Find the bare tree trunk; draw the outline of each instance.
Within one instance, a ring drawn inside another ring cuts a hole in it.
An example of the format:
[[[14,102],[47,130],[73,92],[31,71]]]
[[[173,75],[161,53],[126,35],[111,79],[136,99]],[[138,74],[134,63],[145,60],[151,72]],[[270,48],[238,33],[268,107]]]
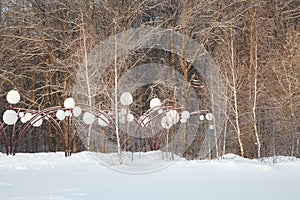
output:
[[[255,58],[254,71],[255,69],[254,76],[254,89],[253,106],[252,110],[253,118],[253,123],[256,139],[257,151],[257,155],[259,159],[261,156],[261,144],[259,135],[257,125],[257,117],[256,112],[257,104],[258,86],[257,87],[258,77],[258,72],[257,55],[257,44],[255,44]]]
[[[253,66],[254,70],[254,80],[253,91],[254,89],[253,96],[253,105],[252,109],[253,125],[254,130],[256,139],[257,153],[258,158],[262,157],[261,156],[261,146],[260,139],[257,126],[257,116],[256,112],[257,106],[257,98],[259,90],[258,87],[258,67],[257,48],[257,41],[258,43],[257,36],[257,31],[256,29],[254,34],[254,32],[256,20],[256,8],[254,8],[254,10],[252,14],[252,18],[250,26],[250,50],[249,48],[250,56],[250,67]],[[255,41],[253,41],[253,39],[255,36]],[[253,48],[254,45],[254,50]],[[253,55],[254,53],[254,57]]]
[[[86,34],[84,24],[83,14],[81,10],[82,23],[82,27],[83,47],[83,52],[84,56],[83,61],[85,69],[84,71],[85,73],[85,79],[87,83],[86,84],[87,91],[88,105],[91,106],[92,106],[92,94],[90,85],[89,80],[90,80],[89,75],[88,57],[87,52]],[[89,151],[91,148],[91,139],[92,125],[89,125],[87,139],[87,150]]]
[[[118,68],[117,61],[118,57],[117,52],[117,27],[118,17],[118,13],[116,13],[115,20],[115,39],[114,44],[115,44],[114,48],[115,52],[114,57],[114,82],[115,86],[114,91],[115,99],[115,119],[116,127],[115,131],[117,142],[117,148],[119,159],[119,163],[122,164],[122,156],[119,133],[119,124],[118,107]]]
[[[239,117],[238,102],[238,97],[237,93],[238,89],[237,84],[237,80],[235,67],[236,67],[235,59],[234,44],[234,40],[233,31],[231,31],[231,62],[232,80],[233,86],[232,86],[234,102],[234,107],[235,123],[235,127],[239,145],[240,149],[241,156],[244,156],[244,151],[243,144],[241,138],[240,121]]]
[[[219,158],[219,154],[218,139],[216,130],[215,115],[215,111],[213,106],[212,105],[212,110],[213,118],[211,124],[211,125],[213,129],[214,136],[214,140],[216,151],[216,157]],[[214,103],[214,96],[213,92],[211,94],[211,101],[213,105]],[[211,72],[210,77],[212,83],[213,78],[213,74]],[[217,89],[218,91],[219,93],[219,85]],[[213,91],[213,88],[211,88],[211,92],[212,90]]]

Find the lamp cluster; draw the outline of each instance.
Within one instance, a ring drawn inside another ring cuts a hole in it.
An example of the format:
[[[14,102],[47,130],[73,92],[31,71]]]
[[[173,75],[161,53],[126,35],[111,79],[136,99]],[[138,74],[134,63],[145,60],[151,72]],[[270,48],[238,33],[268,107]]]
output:
[[[186,123],[189,118],[190,118],[191,114],[188,110],[183,110],[180,114],[175,108],[169,109],[169,107],[165,110],[160,99],[158,98],[153,98],[150,102],[150,112],[156,112],[159,114],[164,114],[161,120],[161,126],[165,129],[169,129],[178,122],[182,123]],[[64,108],[58,109],[56,112],[56,118],[61,121],[68,117],[78,117],[81,115],[82,111],[81,107],[76,106],[74,98],[68,98],[64,100]],[[29,112],[18,112],[13,109],[10,109],[5,111],[3,115],[3,119],[4,123],[8,125],[12,125],[16,123],[19,119],[23,123],[30,121],[36,114]],[[105,115],[101,114],[96,119],[96,116],[90,112],[85,112],[82,117],[83,122],[88,125],[93,124],[96,120],[101,127],[107,127],[110,123],[109,119]],[[133,113],[125,108],[121,108],[118,114],[120,123],[125,124],[126,120],[128,123],[135,121],[135,117]],[[20,94],[15,90],[10,90],[6,96],[7,102],[13,105],[17,104],[20,100]],[[128,92],[123,92],[120,97],[120,102],[123,106],[127,107],[133,103],[133,96]],[[139,124],[143,127],[148,125],[150,121],[149,117],[146,113],[137,120]],[[33,127],[38,127],[42,125],[43,120],[42,116],[38,116],[37,119],[31,122]],[[211,121],[213,117],[212,113],[206,113],[206,115],[201,114],[199,117],[200,121],[206,120]]]
[[[76,104],[74,99],[70,97],[64,100],[63,107],[59,106],[44,109],[40,111],[21,108],[17,108],[15,105],[19,103],[21,98],[19,92],[15,90],[12,90],[7,93],[6,100],[10,104],[10,108],[3,113],[3,122],[7,125],[15,125],[19,119],[21,123],[25,124],[21,130],[13,148],[12,140],[10,141],[10,145],[6,144],[7,154],[14,154],[20,141],[24,136],[25,132],[31,127],[39,127],[43,124],[43,120],[47,121],[57,132],[63,141],[66,156],[71,155],[73,139],[76,136],[72,136],[70,123],[71,118],[79,118],[82,114],[82,121],[87,125],[91,125],[96,122],[102,127],[106,127],[115,128],[116,121],[113,117],[113,111],[103,111],[93,107],[82,104]],[[154,119],[159,120],[160,126],[164,129],[169,129],[178,123],[185,123],[190,119],[191,115],[199,114],[199,120],[202,121],[206,120],[209,121],[213,120],[213,114],[205,111],[196,111],[190,112],[180,105],[170,106],[166,105],[158,98],[154,98],[150,100],[150,109],[145,112],[142,116],[137,117],[138,115],[131,111],[129,107],[133,102],[133,98],[132,94],[128,92],[125,92],[120,95],[120,101],[121,105],[117,112],[115,116],[118,117],[118,122],[125,125],[134,122],[139,126],[138,130],[148,126]],[[68,120],[68,133],[67,138],[64,138],[64,134],[58,122],[66,119]],[[0,132],[0,136],[6,140],[4,132],[6,128],[1,123]],[[210,123],[210,129],[214,129],[213,125]],[[10,138],[13,138],[13,132],[11,132]]]
[[[184,110],[180,112],[183,108],[177,109],[173,107],[164,106],[159,98],[154,98],[150,100],[150,110],[148,111],[138,119],[138,122],[142,128],[148,126],[150,121],[151,121],[150,114],[151,113],[156,112],[161,115],[164,115],[161,119],[161,127],[165,129],[170,129],[171,127],[179,122],[182,123],[186,123],[189,118],[190,118],[191,114],[188,110]],[[121,123],[125,123],[125,119],[127,118],[127,121],[130,122],[134,121],[134,115],[129,111],[123,108],[122,108],[119,114]],[[123,92],[120,97],[120,101],[123,106],[127,107],[133,103],[133,99],[132,95],[128,92]],[[199,118],[202,121],[206,119],[206,120],[210,121],[214,118],[213,117],[212,113],[208,113],[205,115],[201,114]]]

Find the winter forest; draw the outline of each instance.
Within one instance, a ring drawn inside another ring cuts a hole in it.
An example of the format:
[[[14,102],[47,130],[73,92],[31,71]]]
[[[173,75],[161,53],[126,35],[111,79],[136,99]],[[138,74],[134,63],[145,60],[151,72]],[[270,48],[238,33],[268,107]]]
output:
[[[6,100],[7,93],[12,90],[18,90],[22,100],[14,106],[39,111],[56,106],[63,106],[65,99],[73,96],[75,91],[81,87],[74,83],[82,66],[89,66],[87,60],[101,42],[108,40],[118,34],[142,27],[151,27],[174,31],[183,36],[181,48],[178,54],[173,51],[151,48],[132,49],[123,56],[109,55],[113,61],[102,73],[97,75],[97,88],[95,94],[95,109],[117,111],[115,103],[117,81],[136,66],[152,63],[169,66],[189,83],[178,86],[167,87],[156,82],[141,86],[131,93],[133,103],[128,108],[141,116],[149,110],[149,101],[155,97],[167,101],[166,106],[177,107],[175,94],[177,90],[187,91],[194,90],[198,98],[199,109],[212,111],[211,93],[204,77],[195,71],[193,60],[187,60],[180,52],[189,51],[189,46],[182,45],[188,37],[204,47],[206,53],[209,54],[224,85],[224,90],[220,91],[227,96],[223,100],[227,108],[223,112],[224,118],[216,134],[209,135],[208,152],[206,158],[215,158],[229,153],[233,153],[248,158],[257,158],[282,155],[287,156],[300,156],[300,5],[298,0],[111,0],[0,0],[0,121],[2,133],[0,139],[0,152],[6,153],[4,141],[15,140],[24,126],[19,120],[14,126],[15,134],[10,136],[11,127],[6,127],[2,120],[4,112],[12,106]],[[171,151],[188,159],[201,159],[199,152],[204,145],[211,126],[208,121],[199,122],[196,130],[189,137],[186,131],[191,122],[185,124],[180,129],[177,124],[168,129],[164,129],[146,138],[130,136],[129,131],[111,129],[107,127],[100,127],[84,136],[88,141],[82,140],[81,129],[90,130],[89,127],[79,127],[73,119],[60,121],[55,118],[64,135],[57,134],[57,130],[44,122],[40,128],[30,128],[20,142],[17,151],[29,153],[65,151],[61,138],[69,138],[68,150],[72,152],[91,151],[106,153],[119,151],[142,152],[157,150]],[[190,101],[183,96],[182,104],[188,106]],[[122,117],[116,121],[122,123]]]

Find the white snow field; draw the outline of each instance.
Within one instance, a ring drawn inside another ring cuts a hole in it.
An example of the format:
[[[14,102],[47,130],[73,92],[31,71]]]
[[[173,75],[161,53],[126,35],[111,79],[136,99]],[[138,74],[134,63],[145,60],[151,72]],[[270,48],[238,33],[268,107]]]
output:
[[[273,164],[271,159],[266,159],[262,162],[255,160],[248,160],[232,154],[227,155],[221,160],[201,160],[188,161],[181,159],[174,161],[167,167],[161,169],[159,168],[171,162],[162,160],[162,152],[151,152],[137,155],[132,163],[128,160],[121,166],[109,164],[109,157],[102,154],[83,152],[65,158],[63,153],[46,153],[26,154],[20,153],[13,157],[0,154],[0,200],[75,200],[79,199],[86,200],[162,200],[282,200],[300,200],[300,160],[287,157],[279,157],[277,163]],[[103,160],[112,167],[102,165],[98,160]],[[152,170],[157,170],[150,173],[143,173]],[[119,169],[114,171],[111,167]]]

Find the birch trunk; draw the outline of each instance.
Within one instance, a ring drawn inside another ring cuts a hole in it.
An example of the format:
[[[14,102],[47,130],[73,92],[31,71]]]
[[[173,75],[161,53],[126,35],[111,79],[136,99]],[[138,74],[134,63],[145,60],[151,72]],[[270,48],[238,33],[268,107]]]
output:
[[[239,145],[240,149],[241,156],[244,156],[244,151],[243,144],[241,138],[240,121],[240,119],[238,107],[238,97],[237,90],[238,92],[237,81],[237,73],[235,67],[236,67],[235,60],[234,41],[233,35],[233,31],[231,31],[231,65],[232,77],[232,81],[233,85],[232,86],[234,102],[234,109],[235,123],[235,127]]]

